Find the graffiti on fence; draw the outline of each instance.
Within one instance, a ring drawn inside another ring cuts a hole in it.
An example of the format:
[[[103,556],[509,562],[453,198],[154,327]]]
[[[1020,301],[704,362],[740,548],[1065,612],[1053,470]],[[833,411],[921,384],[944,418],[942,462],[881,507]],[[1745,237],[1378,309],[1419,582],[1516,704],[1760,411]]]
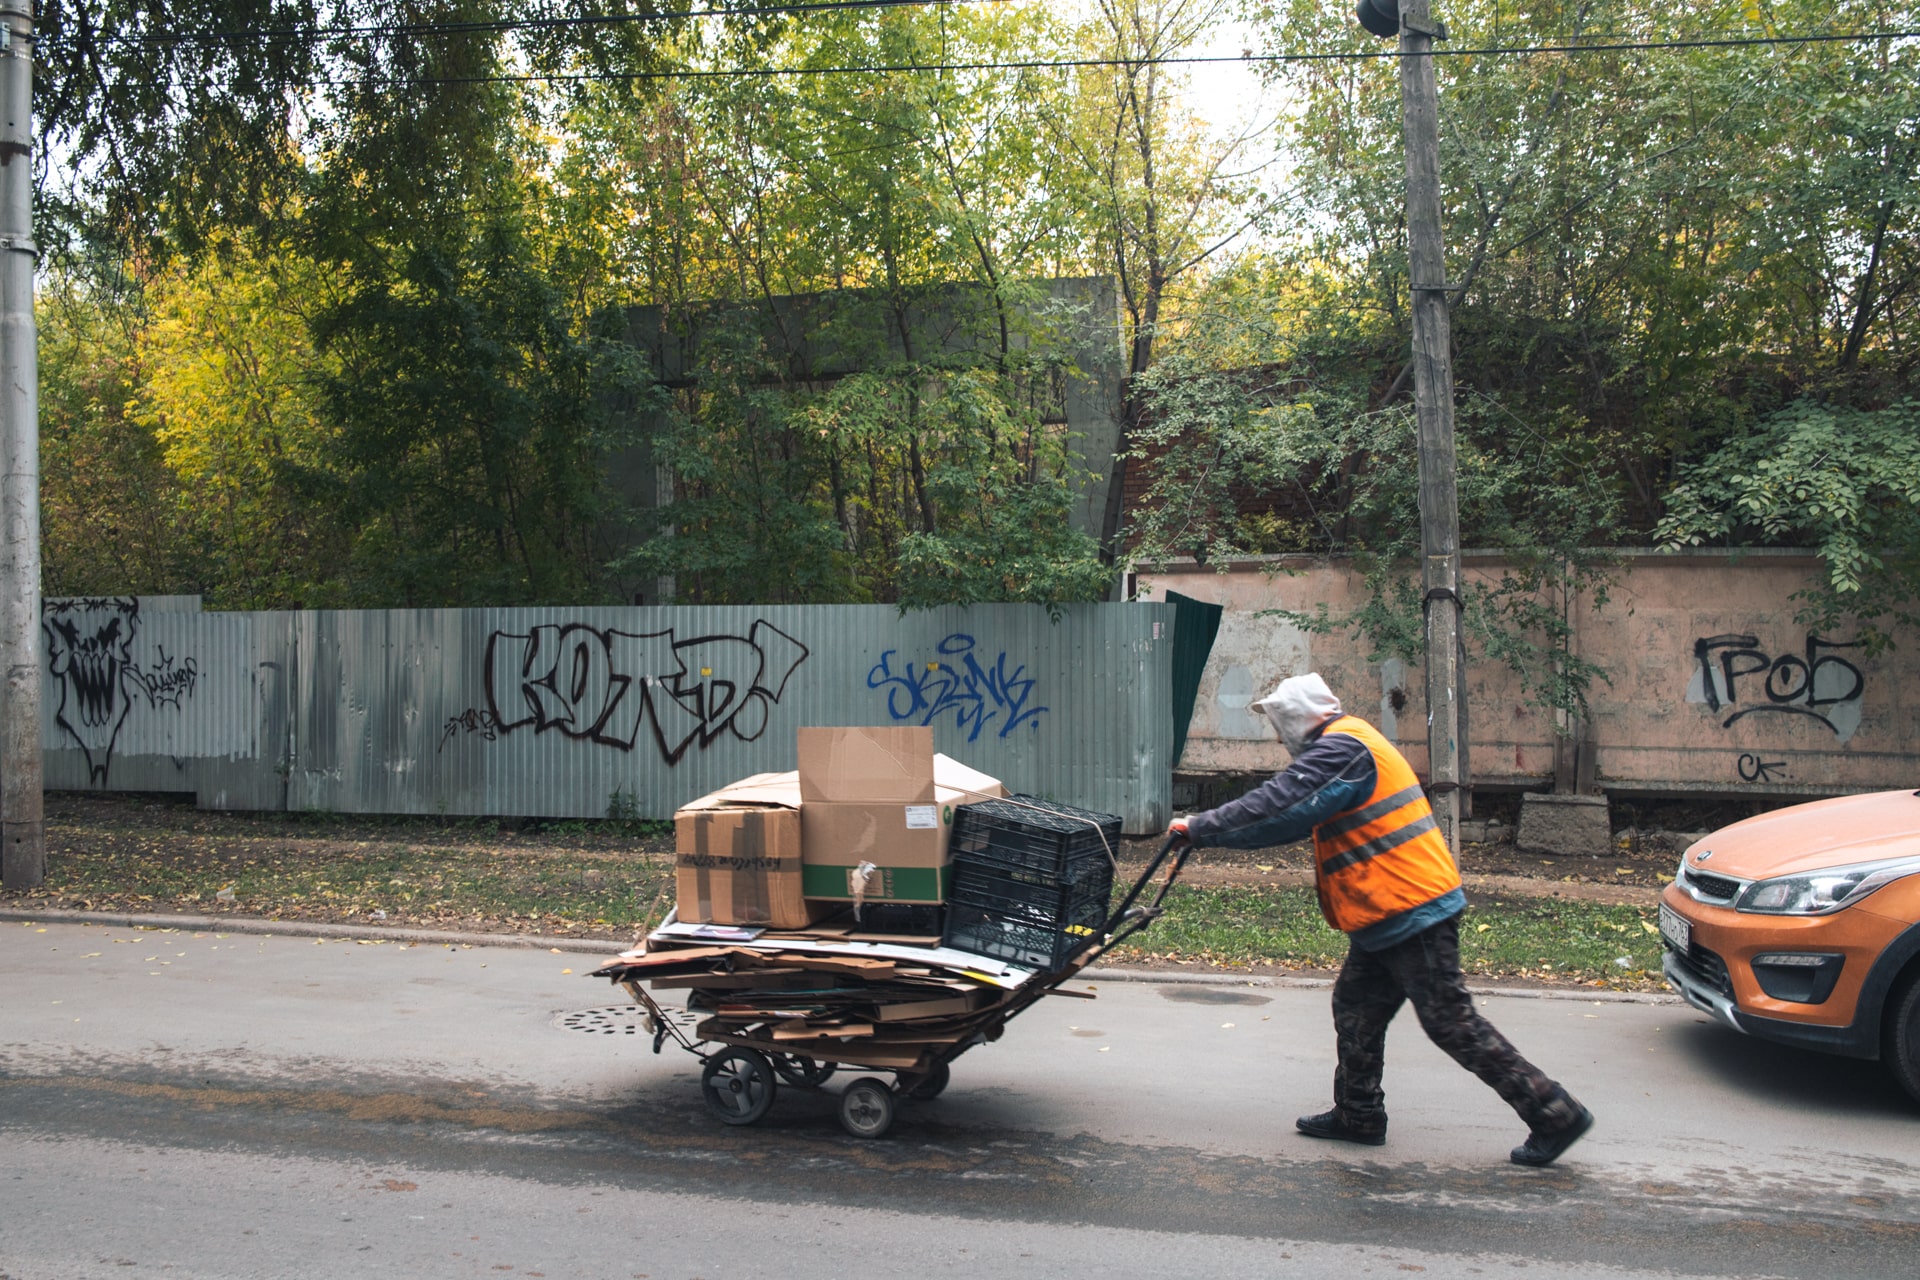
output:
[[[97,597],[44,602],[41,628],[47,644],[47,670],[57,689],[56,725],[79,746],[86,758],[90,783],[104,787],[119,734],[134,704],[143,701],[149,709],[169,708],[177,712],[192,695],[199,678],[198,665],[191,656],[181,660],[156,645],[151,667],[145,667],[135,658],[134,643],[140,628],[139,600],[131,597]]]
[[[479,733],[485,742],[497,741],[499,726],[492,712],[476,708],[470,708],[457,715],[449,718],[443,728],[443,732],[436,754],[443,752],[448,741],[461,731],[470,734]]]
[[[755,621],[747,636],[715,635],[678,640],[673,630],[639,634],[578,624],[537,626],[527,633],[495,632],[487,640],[484,672],[486,705],[451,718],[443,730],[441,748],[458,730],[481,734],[486,742],[526,727],[629,751],[637,745],[643,724],[649,724],[663,758],[672,766],[697,743],[703,750],[724,732],[751,743],[761,736],[793,673],[809,655],[807,646],[764,621]]]
[[[1008,671],[1008,656],[1003,650],[989,665],[983,662],[984,650],[977,651],[974,636],[953,632],[936,646],[938,657],[921,663],[897,657],[898,650],[886,650],[867,675],[868,689],[885,689],[888,714],[896,721],[915,720],[922,726],[950,713],[956,726],[967,733],[969,742],[976,741],[984,730],[998,718],[997,737],[1005,738],[1023,724],[1037,729],[1039,717],[1050,708],[1028,704],[1038,681],[1027,676],[1024,663]]]
[[[1726,712],[1721,727],[1729,727],[1748,716],[1769,713],[1816,719],[1844,743],[1858,727],[1866,679],[1860,668],[1834,651],[1861,648],[1862,641],[1834,642],[1808,633],[1802,652],[1772,656],[1759,647],[1758,637],[1746,634],[1724,634],[1697,639],[1693,648],[1694,661],[1686,701],[1703,704],[1713,713]]]

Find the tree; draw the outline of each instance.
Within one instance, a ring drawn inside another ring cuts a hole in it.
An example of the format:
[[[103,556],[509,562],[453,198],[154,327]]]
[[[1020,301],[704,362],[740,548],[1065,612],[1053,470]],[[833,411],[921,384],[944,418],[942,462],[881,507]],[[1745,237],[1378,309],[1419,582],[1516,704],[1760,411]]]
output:
[[[1102,534],[1102,557],[1111,564],[1120,554],[1128,443],[1140,426],[1144,406],[1137,385],[1151,367],[1176,285],[1260,218],[1256,184],[1236,167],[1246,164],[1246,136],[1214,141],[1184,103],[1178,78],[1163,64],[1190,48],[1207,29],[1229,13],[1228,0],[1099,0],[1095,13],[1075,35],[1081,56],[1109,62],[1080,71],[1070,114],[1053,118],[1054,144],[1100,265],[1117,279],[1125,317],[1128,387],[1122,411],[1122,448],[1117,451]]]
[[[216,608],[320,607],[344,601],[338,574],[347,540],[336,510],[321,500],[334,462],[335,430],[322,417],[315,381],[325,368],[310,339],[311,316],[326,305],[332,282],[313,262],[291,253],[260,253],[228,239],[195,268],[179,262],[146,284],[147,318],[135,342],[142,378],[128,398],[129,421],[151,433],[174,492],[169,534],[181,549],[191,551],[192,588]]]
[[[1802,622],[1830,631],[1844,619],[1854,620],[1872,653],[1891,645],[1894,627],[1920,625],[1920,402],[1905,400],[1875,411],[1804,399],[1765,418],[1754,431],[1686,469],[1669,499],[1669,510],[1656,535],[1670,549],[1707,543],[1794,545],[1815,547],[1827,565],[1825,582],[1800,594]]]

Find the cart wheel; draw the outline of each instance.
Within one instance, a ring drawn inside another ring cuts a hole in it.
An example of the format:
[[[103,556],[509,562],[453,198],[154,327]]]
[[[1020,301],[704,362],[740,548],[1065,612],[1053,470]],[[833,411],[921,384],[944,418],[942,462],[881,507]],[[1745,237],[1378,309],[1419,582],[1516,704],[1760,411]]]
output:
[[[894,1118],[894,1103],[892,1091],[884,1081],[874,1077],[864,1077],[853,1082],[842,1094],[839,1109],[839,1119],[844,1129],[855,1138],[871,1139],[883,1136],[890,1128]]]
[[[907,1096],[916,1100],[924,1101],[936,1098],[947,1088],[951,1078],[951,1069],[948,1063],[942,1062],[936,1064],[922,1077],[920,1081],[907,1090]]]
[[[779,1054],[772,1057],[773,1068],[781,1080],[790,1085],[803,1088],[817,1088],[834,1075],[837,1069],[835,1064],[816,1060],[793,1054]]]
[[[755,1049],[731,1048],[707,1060],[701,1081],[703,1095],[710,1110],[723,1122],[732,1125],[753,1124],[763,1117],[772,1104],[776,1089],[774,1070],[766,1057]]]

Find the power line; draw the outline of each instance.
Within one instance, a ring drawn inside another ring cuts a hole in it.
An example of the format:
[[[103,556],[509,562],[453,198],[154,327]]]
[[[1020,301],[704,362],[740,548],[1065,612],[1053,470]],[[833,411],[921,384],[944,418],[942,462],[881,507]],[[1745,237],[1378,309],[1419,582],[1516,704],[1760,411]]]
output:
[[[398,83],[399,87],[497,83],[565,83],[801,77],[849,74],[891,74],[1223,64],[1273,64],[1366,61],[1401,58],[1399,49],[1372,51],[1316,53],[1166,56],[1162,57],[1057,59],[750,68],[679,69],[624,72],[537,72],[445,77],[412,77]],[[1763,37],[1523,46],[1494,46],[1433,51],[1433,57],[1524,56],[1559,53],[1582,54],[1871,42],[1920,38],[1920,29],[1877,32]],[[334,86],[359,85],[363,80],[331,80],[318,83]]]
[[[96,38],[100,44],[178,45],[296,38],[321,40],[386,36],[411,37],[448,34],[476,34],[661,23],[701,17],[754,17],[948,6],[964,3],[1005,4],[1010,0],[803,0],[793,3],[743,7],[722,7],[621,14],[581,15],[571,17],[506,19],[466,22],[427,22],[407,24],[376,24],[309,29],[289,28],[195,32],[104,33]]]

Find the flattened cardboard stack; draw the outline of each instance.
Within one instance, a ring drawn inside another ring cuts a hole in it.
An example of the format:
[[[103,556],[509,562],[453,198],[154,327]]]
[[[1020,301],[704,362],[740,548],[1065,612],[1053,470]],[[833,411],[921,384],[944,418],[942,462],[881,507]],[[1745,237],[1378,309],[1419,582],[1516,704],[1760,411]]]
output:
[[[638,1001],[643,982],[659,997],[685,989],[688,1009],[703,1016],[694,1032],[695,1039],[767,1049],[819,1061],[908,1072],[927,1068],[934,1053],[959,1043],[995,1020],[995,1013],[1032,974],[933,946],[914,947],[796,935],[787,938],[762,936],[744,944],[692,945],[655,932],[646,949],[626,953],[594,972],[628,987]]]

